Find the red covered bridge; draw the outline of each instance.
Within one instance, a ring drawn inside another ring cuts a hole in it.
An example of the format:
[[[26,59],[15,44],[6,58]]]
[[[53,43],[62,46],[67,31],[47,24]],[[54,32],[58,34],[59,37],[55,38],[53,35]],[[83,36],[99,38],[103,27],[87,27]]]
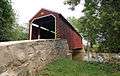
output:
[[[58,39],[56,38],[66,39],[68,43],[70,49],[74,50],[75,49],[81,49],[83,46],[82,42],[82,38],[81,36],[72,26],[61,14],[51,11],[45,9],[41,9],[29,22],[30,26],[29,24],[29,37],[30,41],[32,39]]]

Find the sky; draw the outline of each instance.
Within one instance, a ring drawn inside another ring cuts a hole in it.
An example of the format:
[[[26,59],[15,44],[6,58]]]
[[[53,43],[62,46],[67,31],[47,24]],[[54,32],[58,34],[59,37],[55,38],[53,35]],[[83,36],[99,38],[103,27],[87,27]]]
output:
[[[73,16],[77,18],[78,18],[84,15],[82,12],[82,11],[84,7],[84,0],[81,0],[81,3],[77,6],[76,7],[75,11],[70,11],[72,10],[68,9],[69,7],[68,5],[64,5],[64,3],[62,3],[66,0],[10,0],[12,1],[12,5],[15,12],[16,13],[17,23],[21,25],[24,25],[29,22],[30,19],[42,8],[48,9],[52,11],[54,11],[60,13],[67,19],[69,17]],[[83,44],[86,44],[87,43],[83,38]]]
[[[66,18],[70,17],[71,16],[76,16],[74,17],[79,18],[79,17],[84,15],[83,14],[81,11],[82,11],[84,7],[83,8],[84,3],[83,1],[77,6],[75,11],[72,11],[68,9],[69,7],[70,6],[66,5],[63,4],[64,0],[12,0],[12,5],[14,10],[16,14],[17,22],[20,24],[28,23],[29,20],[42,8],[48,9],[52,11],[54,11],[60,13]]]

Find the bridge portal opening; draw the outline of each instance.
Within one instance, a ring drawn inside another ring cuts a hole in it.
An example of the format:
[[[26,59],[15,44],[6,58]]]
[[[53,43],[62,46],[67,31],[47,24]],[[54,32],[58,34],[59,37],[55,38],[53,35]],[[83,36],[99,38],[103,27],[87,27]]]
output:
[[[32,39],[55,39],[55,17],[52,15],[48,15],[50,16],[46,16],[34,19],[32,22]]]

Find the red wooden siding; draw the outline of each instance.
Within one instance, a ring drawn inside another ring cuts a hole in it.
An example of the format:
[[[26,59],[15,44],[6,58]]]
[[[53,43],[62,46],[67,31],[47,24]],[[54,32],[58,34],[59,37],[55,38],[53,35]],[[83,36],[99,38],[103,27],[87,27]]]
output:
[[[71,48],[69,49],[78,49],[83,47],[82,40],[81,36],[80,36],[73,30],[72,29],[70,26],[60,19],[59,21],[60,23],[57,27],[59,28],[57,28],[59,32],[60,33],[56,33],[60,35],[60,38],[67,39],[69,47]]]
[[[82,38],[79,34],[77,31],[76,33],[76,31],[68,21],[67,23],[67,21],[61,14],[47,10],[43,9],[39,11],[30,21],[30,23],[31,23],[33,19],[39,17],[51,14],[55,16],[56,18],[56,36],[57,38],[66,39],[68,42],[69,48],[72,49],[79,49],[83,47]],[[42,15],[41,13],[42,11]],[[32,36],[34,36],[33,34]]]

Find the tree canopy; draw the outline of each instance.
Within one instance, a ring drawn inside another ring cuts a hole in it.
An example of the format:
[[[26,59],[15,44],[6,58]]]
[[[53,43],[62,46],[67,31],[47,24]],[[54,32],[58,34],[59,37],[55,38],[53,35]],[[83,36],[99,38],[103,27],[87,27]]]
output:
[[[118,0],[83,0],[85,1],[84,8],[82,12],[84,12],[84,16],[79,18],[80,19],[76,19],[80,22],[78,24],[74,22],[74,19],[70,21],[75,23],[73,25],[77,26],[77,27],[82,34],[83,32],[83,37],[87,38],[88,42],[90,42],[91,46],[90,44],[91,48],[92,48],[94,44],[99,44],[99,50],[103,52],[120,52],[120,37],[119,39],[120,35],[120,1]],[[65,3],[71,5],[73,8],[80,3],[80,0],[68,0],[66,1],[65,2]]]
[[[0,41],[8,41],[13,39],[13,35],[15,35],[11,32],[13,32],[13,30],[15,23],[15,17],[11,4],[10,0],[1,0],[0,3]]]
[[[15,14],[13,9],[12,8],[11,1],[9,0],[1,0],[0,3],[0,42],[7,41],[9,41],[14,40],[12,41],[19,40],[23,40],[27,39],[28,35],[27,37],[27,32],[25,31],[26,29],[22,26],[21,26],[18,24],[16,22]]]

